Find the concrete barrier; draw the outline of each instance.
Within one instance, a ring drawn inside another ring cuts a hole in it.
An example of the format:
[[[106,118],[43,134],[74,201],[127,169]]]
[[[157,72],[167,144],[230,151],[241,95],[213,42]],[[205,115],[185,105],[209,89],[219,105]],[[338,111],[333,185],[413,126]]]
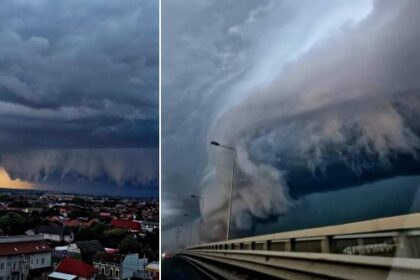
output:
[[[420,279],[420,214],[409,214],[354,223],[272,234],[204,244],[187,248],[178,255],[188,257],[190,261],[196,260],[200,264],[207,262],[218,263],[287,279],[324,279],[328,278],[351,279]]]

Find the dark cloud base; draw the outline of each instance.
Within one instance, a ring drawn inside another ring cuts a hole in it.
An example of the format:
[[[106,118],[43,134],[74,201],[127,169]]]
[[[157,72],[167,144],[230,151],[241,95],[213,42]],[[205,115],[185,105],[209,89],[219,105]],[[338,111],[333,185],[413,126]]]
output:
[[[41,184],[39,185],[35,184],[35,189],[55,191],[69,193],[76,193],[90,195],[118,196],[123,197],[155,198],[159,198],[159,188],[158,181],[153,181],[148,183],[135,185],[131,184],[125,184],[120,186],[116,186],[108,181],[106,180],[94,180],[87,183],[82,181],[80,182],[75,181],[69,182],[64,181],[60,180],[53,180],[48,182],[48,184]]]

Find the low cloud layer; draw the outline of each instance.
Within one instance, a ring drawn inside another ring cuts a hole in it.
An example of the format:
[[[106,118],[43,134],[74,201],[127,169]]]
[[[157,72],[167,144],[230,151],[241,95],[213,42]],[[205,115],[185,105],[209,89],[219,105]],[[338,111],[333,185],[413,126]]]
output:
[[[137,184],[157,178],[158,116],[158,4],[153,1],[126,1],[122,3],[111,1],[58,1],[37,0],[33,1],[3,1],[0,16],[0,147],[1,165],[13,176],[31,180],[46,179],[51,169],[62,174],[63,178],[73,173],[90,179],[96,176],[106,176],[115,183],[131,182]],[[135,176],[132,165],[123,166],[134,161],[134,156],[145,163],[144,170],[138,165]],[[115,163],[110,165],[111,157]]]
[[[119,186],[130,184],[136,185],[147,184],[154,181],[158,176],[157,172],[158,168],[158,151],[150,149],[95,149],[91,150],[40,150],[23,153],[17,153],[9,155],[3,155],[1,163],[7,172],[14,178],[21,178],[27,181],[40,182],[48,181],[49,176],[59,176],[61,180],[70,180],[75,177],[84,178],[89,181],[106,177],[113,183]]]
[[[248,61],[236,64],[231,61],[229,73],[241,73],[237,79],[231,79],[219,88],[210,82],[194,94],[207,102],[195,103],[197,109],[190,109],[188,101],[193,102],[194,97],[184,95],[186,102],[177,105],[191,110],[184,123],[198,122],[194,129],[202,135],[191,139],[175,138],[174,128],[166,131],[173,139],[169,144],[196,148],[206,151],[193,162],[204,161],[204,167],[189,169],[203,179],[192,179],[191,186],[179,187],[175,183],[164,180],[164,193],[184,189],[201,193],[208,205],[201,214],[205,222],[202,230],[205,240],[223,239],[226,215],[219,215],[226,210],[232,164],[232,155],[207,144],[213,140],[235,147],[238,153],[238,168],[233,206],[233,227],[239,230],[248,230],[258,223],[286,213],[302,197],[308,194],[357,186],[362,184],[396,176],[417,174],[420,128],[417,123],[420,110],[420,86],[417,76],[420,70],[420,44],[417,14],[420,10],[419,1],[360,1],[348,6],[331,1],[323,1],[316,7],[306,0],[295,4],[272,1],[247,10],[247,18],[233,26],[224,15],[218,20],[225,23],[225,40],[232,42],[231,31],[249,45],[238,50],[239,54],[247,54]],[[240,12],[238,6],[226,13]],[[215,83],[223,81],[221,77],[214,76]],[[203,30],[213,25],[203,22]],[[205,116],[197,116],[194,110],[202,112]],[[175,81],[167,87],[177,87]],[[171,122],[173,127],[180,123]],[[171,175],[171,167],[166,170]]]

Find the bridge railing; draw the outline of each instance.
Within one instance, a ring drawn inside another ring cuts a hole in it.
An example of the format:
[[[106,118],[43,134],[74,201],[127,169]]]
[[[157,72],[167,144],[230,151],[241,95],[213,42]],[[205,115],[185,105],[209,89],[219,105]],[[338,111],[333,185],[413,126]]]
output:
[[[244,238],[204,244],[187,248],[180,255],[188,258],[191,263],[197,262],[202,265],[217,262],[276,276],[280,275],[287,279],[339,277],[345,279],[420,279],[420,213],[418,213],[353,223],[265,235]],[[347,273],[344,278],[343,273]]]
[[[253,250],[297,252],[329,253],[355,255],[385,256],[390,257],[394,256],[412,258],[420,258],[420,213],[370,220],[339,225],[285,232],[244,238],[218,242],[204,244],[187,248],[187,250],[207,249],[208,250]]]

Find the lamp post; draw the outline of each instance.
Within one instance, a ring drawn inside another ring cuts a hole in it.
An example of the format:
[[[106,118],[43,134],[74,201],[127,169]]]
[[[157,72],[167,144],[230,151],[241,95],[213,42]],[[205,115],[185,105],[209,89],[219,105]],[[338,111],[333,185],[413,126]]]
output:
[[[227,220],[227,227],[226,240],[229,240],[230,226],[231,220],[232,204],[233,192],[235,176],[236,162],[236,149],[232,147],[221,144],[215,141],[211,141],[210,144],[212,145],[226,149],[232,152],[233,152],[234,157],[233,160],[233,167],[232,174],[231,185],[229,201],[229,208]]]
[[[179,237],[181,229],[179,228],[184,224],[178,224],[175,231],[175,236],[176,246],[176,250],[178,251],[180,246],[179,245]]]
[[[193,232],[193,230],[192,223],[188,223],[190,224],[189,235],[189,240],[192,240]],[[185,212],[184,217],[191,217],[186,213]]]
[[[199,245],[201,238],[201,229],[203,218],[202,216],[204,204],[204,200],[201,196],[195,195],[191,194],[193,195],[190,195],[190,198],[197,199],[199,200],[200,208],[200,223],[198,233],[198,242],[197,242]]]

